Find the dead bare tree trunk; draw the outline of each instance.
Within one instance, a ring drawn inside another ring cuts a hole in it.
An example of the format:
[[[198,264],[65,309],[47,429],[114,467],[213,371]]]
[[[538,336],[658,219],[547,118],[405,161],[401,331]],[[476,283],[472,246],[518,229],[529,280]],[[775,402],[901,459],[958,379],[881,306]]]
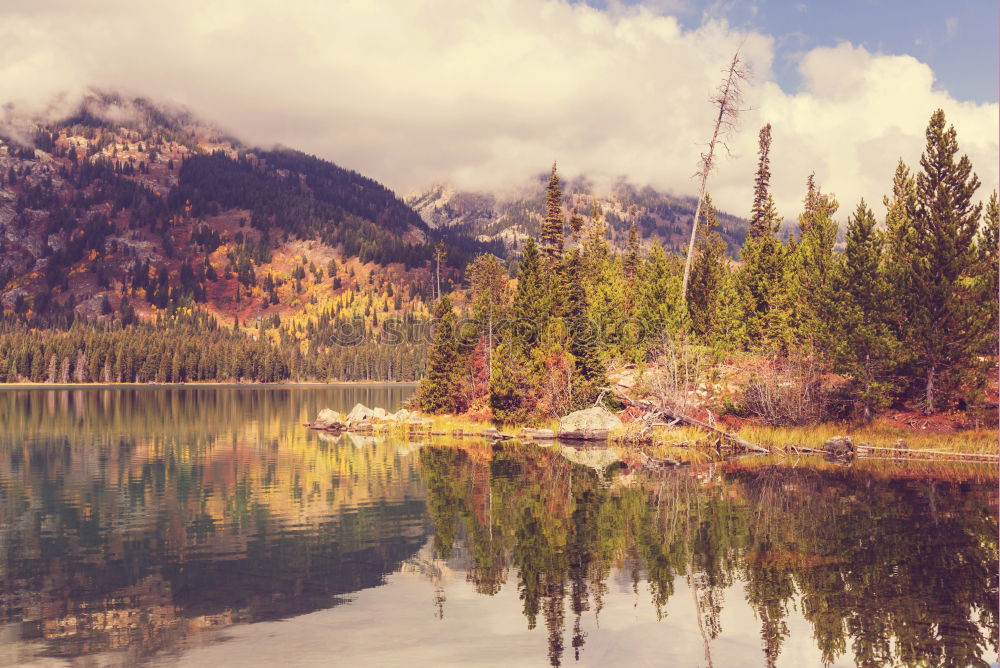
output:
[[[726,146],[723,138],[727,133],[735,128],[741,108],[742,98],[742,85],[750,76],[749,68],[740,56],[741,45],[736,51],[728,68],[726,78],[712,101],[719,109],[707,153],[701,154],[701,165],[695,175],[700,177],[699,195],[693,222],[682,282],[681,303],[686,307],[687,299],[687,290],[701,211],[705,195],[707,178],[714,166],[714,156],[716,145],[720,143]]]
[[[442,259],[445,253],[444,241],[439,241],[435,248],[436,272],[436,277],[437,299],[441,299],[440,267]]]

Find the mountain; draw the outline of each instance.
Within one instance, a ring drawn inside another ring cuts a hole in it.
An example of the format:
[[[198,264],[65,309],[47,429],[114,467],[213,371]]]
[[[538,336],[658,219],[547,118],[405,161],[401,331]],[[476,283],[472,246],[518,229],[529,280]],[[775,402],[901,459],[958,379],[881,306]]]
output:
[[[541,175],[530,186],[512,194],[499,195],[483,192],[461,191],[447,184],[440,183],[406,196],[405,201],[431,229],[456,231],[484,242],[502,242],[509,248],[517,248],[528,235],[537,235],[539,226],[545,214],[545,191],[548,175]],[[615,247],[624,248],[631,223],[630,211],[635,207],[636,222],[641,238],[647,243],[657,241],[668,251],[686,252],[697,198],[681,198],[660,192],[650,187],[639,188],[625,181],[615,184],[608,193],[603,193],[585,179],[579,178],[564,183],[564,211],[569,212],[575,210],[585,216],[591,215],[595,202],[608,225],[609,240]],[[719,211],[719,231],[726,243],[730,254],[735,258],[746,235],[746,220]]]
[[[476,253],[499,248],[467,238],[455,230],[434,230],[388,188],[358,173],[296,150],[251,148],[185,113],[170,111],[144,100],[97,93],[86,98],[71,116],[57,121],[8,123],[0,142],[0,303],[4,310],[34,316],[38,322],[67,321],[79,316],[100,318],[123,312],[142,320],[184,305],[198,307],[225,323],[293,318],[302,324],[323,314],[371,317],[426,312],[435,242],[444,241],[451,267],[444,267],[445,280],[457,281],[463,266]]]
[[[413,380],[422,374],[425,362],[425,326],[436,291],[436,246],[443,243],[442,292],[462,286],[464,266],[481,252],[505,255],[537,231],[544,203],[544,179],[515,197],[460,191],[440,186],[404,201],[372,178],[294,149],[250,147],[185,111],[111,94],[94,93],[63,118],[39,120],[7,113],[0,122],[0,382],[165,382],[219,380]],[[628,226],[627,212],[634,203],[643,237],[658,238],[670,249],[684,248],[694,203],[621,183],[608,196],[597,196],[613,244],[622,245]],[[565,185],[565,207],[588,213],[596,190],[579,178]],[[743,221],[722,215],[722,233],[733,249],[742,238]]]

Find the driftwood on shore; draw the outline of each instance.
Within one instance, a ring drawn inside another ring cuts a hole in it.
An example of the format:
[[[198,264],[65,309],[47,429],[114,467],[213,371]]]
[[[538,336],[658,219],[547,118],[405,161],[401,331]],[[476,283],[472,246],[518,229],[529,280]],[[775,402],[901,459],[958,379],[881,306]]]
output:
[[[717,435],[725,441],[749,451],[764,454],[771,454],[771,450],[745,440],[731,433],[697,419],[674,411],[662,406],[658,406],[650,400],[636,400],[621,396],[629,403],[646,411],[645,419],[648,420],[648,426],[671,426],[680,423],[699,428]],[[657,422],[658,419],[670,420],[670,423]]]

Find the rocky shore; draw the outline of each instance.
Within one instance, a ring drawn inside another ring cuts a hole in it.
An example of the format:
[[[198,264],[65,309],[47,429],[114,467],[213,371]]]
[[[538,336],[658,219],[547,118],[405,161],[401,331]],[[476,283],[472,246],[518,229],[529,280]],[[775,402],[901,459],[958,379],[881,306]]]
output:
[[[432,435],[477,436],[499,441],[514,437],[495,428],[467,432],[462,429],[454,429],[447,432],[434,430],[434,420],[419,413],[403,408],[393,414],[380,407],[372,408],[358,402],[346,416],[332,409],[322,409],[314,421],[305,425],[312,429],[328,432],[361,432],[396,426],[412,431],[430,431]],[[550,429],[521,428],[517,435],[521,439],[542,441],[558,439],[578,441],[606,442],[611,434],[623,428],[623,424],[617,415],[600,406],[571,413],[560,419],[558,431]]]

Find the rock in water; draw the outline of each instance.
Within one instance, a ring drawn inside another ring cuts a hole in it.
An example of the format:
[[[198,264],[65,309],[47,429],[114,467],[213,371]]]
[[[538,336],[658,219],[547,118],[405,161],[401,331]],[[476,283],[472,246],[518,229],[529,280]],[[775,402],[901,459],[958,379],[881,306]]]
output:
[[[328,429],[333,430],[345,428],[345,422],[341,414],[336,411],[329,409],[322,409],[319,413],[316,419],[310,426],[315,429]]]
[[[371,420],[374,416],[373,411],[361,403],[357,403],[348,414],[345,421],[350,424],[365,422]]]
[[[558,437],[562,439],[579,440],[606,440],[610,432],[623,427],[621,420],[614,414],[602,407],[594,407],[573,412],[560,419]]]
[[[824,442],[823,449],[829,454],[838,457],[847,457],[852,456],[855,452],[855,447],[851,438],[846,436],[835,436]]]

